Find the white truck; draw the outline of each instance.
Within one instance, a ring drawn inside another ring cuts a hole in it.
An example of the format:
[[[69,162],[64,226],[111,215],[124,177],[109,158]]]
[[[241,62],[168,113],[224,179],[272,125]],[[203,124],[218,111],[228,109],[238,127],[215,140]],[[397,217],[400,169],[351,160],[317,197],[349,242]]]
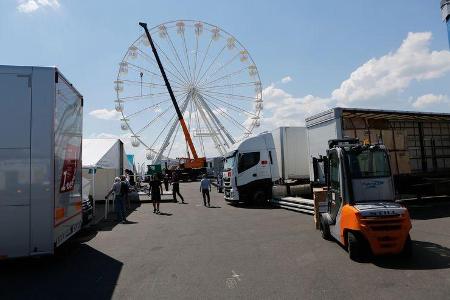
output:
[[[52,254],[55,248],[65,241],[81,228],[82,220],[81,148],[82,142],[82,113],[83,99],[80,94],[55,67],[34,67],[0,66],[0,102],[4,113],[0,119],[0,203],[0,259],[29,256]]]
[[[226,201],[233,202],[264,202],[272,196],[272,189],[274,182],[285,183],[291,181],[301,181],[305,180],[309,182],[309,170],[306,141],[306,128],[302,127],[280,127],[271,132],[266,132],[250,138],[244,141],[225,156],[223,177],[224,185],[224,196]]]

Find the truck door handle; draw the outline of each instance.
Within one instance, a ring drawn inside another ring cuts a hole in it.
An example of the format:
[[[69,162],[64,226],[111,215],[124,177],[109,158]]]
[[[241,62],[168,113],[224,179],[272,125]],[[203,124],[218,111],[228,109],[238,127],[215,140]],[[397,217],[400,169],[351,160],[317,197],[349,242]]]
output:
[[[251,175],[254,177],[256,177],[258,175],[255,173]]]

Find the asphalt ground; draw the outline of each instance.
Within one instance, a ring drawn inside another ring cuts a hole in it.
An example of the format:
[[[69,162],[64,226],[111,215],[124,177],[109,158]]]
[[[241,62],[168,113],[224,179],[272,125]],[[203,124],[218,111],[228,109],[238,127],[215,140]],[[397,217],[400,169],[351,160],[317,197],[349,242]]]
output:
[[[161,205],[162,215],[154,215],[151,203],[144,203],[134,209],[128,217],[130,225],[107,221],[81,233],[60,248],[54,257],[25,259],[0,263],[0,299],[238,299],[450,299],[450,205],[438,203],[428,207],[412,206],[413,224],[412,236],[414,255],[409,261],[395,257],[383,257],[364,263],[357,263],[350,260],[346,251],[336,243],[323,240],[315,229],[311,216],[272,207],[232,206],[224,202],[222,194],[212,191],[211,208],[203,207],[198,183],[181,184],[181,191],[189,204],[165,203]]]

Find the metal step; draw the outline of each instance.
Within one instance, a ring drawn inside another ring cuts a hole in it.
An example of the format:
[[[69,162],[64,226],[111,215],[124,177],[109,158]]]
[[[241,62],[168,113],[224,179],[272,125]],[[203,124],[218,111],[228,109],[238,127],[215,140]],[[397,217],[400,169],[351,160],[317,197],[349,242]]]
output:
[[[308,199],[297,197],[282,197],[284,198],[276,199],[272,199],[270,202],[276,206],[286,209],[294,211],[313,215],[314,213],[314,201],[310,199]]]

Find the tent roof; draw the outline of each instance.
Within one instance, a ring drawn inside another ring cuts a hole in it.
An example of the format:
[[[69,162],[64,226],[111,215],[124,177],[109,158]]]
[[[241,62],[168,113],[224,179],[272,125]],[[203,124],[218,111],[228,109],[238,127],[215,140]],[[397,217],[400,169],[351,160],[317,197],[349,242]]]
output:
[[[94,139],[83,139],[82,150],[82,163],[83,167],[92,167],[97,166],[100,160],[113,148],[115,144],[119,142],[119,139],[101,138],[96,138]]]

